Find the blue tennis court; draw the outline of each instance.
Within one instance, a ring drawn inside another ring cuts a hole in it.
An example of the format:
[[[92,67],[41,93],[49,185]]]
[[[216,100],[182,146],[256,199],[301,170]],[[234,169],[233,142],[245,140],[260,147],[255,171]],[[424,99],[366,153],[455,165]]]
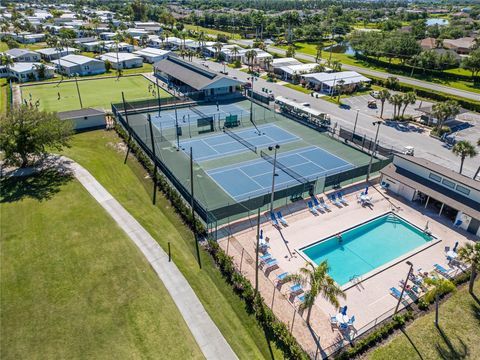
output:
[[[219,105],[217,110],[217,105],[211,105],[195,106],[194,108],[201,112],[206,117],[213,117],[217,122],[221,119],[225,119],[226,116],[233,115],[237,115],[240,120],[249,116],[250,112],[247,110],[235,104],[228,104],[226,105]],[[153,125],[160,129],[165,129],[174,128],[176,123],[175,110],[169,109],[167,110],[161,110],[159,116],[157,111],[155,114],[151,112],[151,117]],[[177,109],[177,114],[178,124],[180,127],[189,125],[196,126],[197,124],[197,120],[202,117],[196,112],[192,111],[190,107],[182,107]]]
[[[272,184],[272,177],[273,165],[261,158],[260,159],[241,163],[207,171],[207,174],[227,193],[236,201],[242,201],[252,197],[270,193]],[[278,153],[277,158],[278,162],[284,165],[305,178],[311,180],[343,171],[354,168],[354,165],[334,155],[327,151],[315,146],[311,146],[282,153]],[[277,190],[291,186],[299,182],[277,167],[275,181],[275,189]]]
[[[180,141],[180,146],[185,153],[190,153],[190,146],[193,151],[193,157],[195,161],[204,161],[222,157],[228,155],[249,151],[247,147],[230,136],[224,133],[216,135]],[[286,143],[299,140],[300,138],[293,134],[273,124],[268,124],[257,127],[260,131],[261,135],[252,127],[240,130],[233,130],[234,133],[251,144],[259,148],[265,148],[271,145]]]

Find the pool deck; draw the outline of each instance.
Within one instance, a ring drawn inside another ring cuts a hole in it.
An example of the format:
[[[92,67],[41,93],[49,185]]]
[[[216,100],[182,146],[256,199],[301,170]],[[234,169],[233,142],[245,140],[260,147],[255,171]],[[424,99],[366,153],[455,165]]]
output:
[[[394,287],[401,290],[399,280],[405,278],[409,269],[405,263],[406,259],[413,263],[415,274],[419,268],[430,273],[436,263],[448,268],[444,250],[446,246],[453,247],[457,240],[461,245],[473,239],[474,235],[453,228],[447,219],[439,216],[430,210],[404,200],[384,191],[377,184],[376,189],[370,188],[369,194],[372,198],[372,206],[364,207],[357,202],[357,197],[365,186],[360,184],[350,189],[343,189],[348,205],[339,207],[328,202],[331,211],[314,216],[301,201],[292,206],[281,210],[289,225],[278,230],[271,225],[266,213],[262,215],[262,226],[264,236],[270,239],[272,257],[278,260],[278,268],[266,273],[261,271],[260,291],[268,305],[272,301],[274,283],[277,275],[284,272],[297,273],[299,268],[305,266],[306,260],[296,250],[393,210],[396,214],[423,230],[428,220],[430,232],[439,240],[404,255],[383,267],[381,272],[374,271],[374,275],[344,290],[347,298],[340,300],[340,306],[348,305],[348,316],[356,315],[355,329],[360,333],[370,328],[372,322],[380,321],[393,313],[397,300],[389,292],[389,288]],[[242,267],[242,272],[253,282],[254,277],[255,241],[256,233],[255,218],[248,223],[232,225],[230,229],[235,235],[220,240],[221,245],[234,259],[237,265]],[[339,342],[344,338],[338,330],[330,328],[329,314],[334,315],[339,312],[319,296],[314,306],[311,319],[312,328],[319,338],[321,348],[325,349]],[[298,303],[289,294],[289,289],[292,284],[288,283],[277,288],[274,303],[274,311],[281,320],[290,324],[293,318],[294,308],[298,308]],[[315,341],[309,340],[313,336],[302,320],[296,319],[293,332],[304,348],[310,353],[315,354],[316,348]]]

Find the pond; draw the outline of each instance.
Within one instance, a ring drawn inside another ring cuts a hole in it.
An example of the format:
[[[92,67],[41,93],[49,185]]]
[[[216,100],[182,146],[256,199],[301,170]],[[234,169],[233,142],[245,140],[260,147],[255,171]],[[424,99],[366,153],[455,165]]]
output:
[[[435,25],[444,26],[449,24],[449,20],[440,18],[429,18],[427,19],[426,20],[426,25],[429,26]]]
[[[351,47],[349,43],[345,42],[343,43],[335,44],[324,48],[323,50],[329,52],[330,52],[330,50],[334,53],[339,53],[349,55],[354,55],[355,53],[354,49]]]

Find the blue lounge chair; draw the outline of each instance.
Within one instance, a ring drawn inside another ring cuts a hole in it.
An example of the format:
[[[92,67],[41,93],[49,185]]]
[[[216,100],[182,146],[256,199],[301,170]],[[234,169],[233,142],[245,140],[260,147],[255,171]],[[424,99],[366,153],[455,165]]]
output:
[[[340,192],[338,192],[337,195],[338,200],[343,204],[346,205],[348,205],[348,201],[347,203],[346,199],[344,199],[342,193]]]
[[[284,219],[280,211],[278,211],[277,214],[277,218],[283,226],[288,226],[288,224],[286,220]]]
[[[275,214],[272,212],[270,213],[272,225],[275,227],[279,227],[279,225],[278,221],[275,217]]]
[[[317,199],[315,198],[317,197],[313,197],[313,200],[314,208],[319,211],[323,212],[324,208],[323,210],[323,207],[321,207]]]
[[[300,303],[304,303],[305,299],[305,294],[304,294],[297,296],[297,298],[299,302]]]
[[[286,280],[285,279],[289,274],[288,272],[284,272],[284,273],[277,275],[276,280],[277,278],[277,284],[284,284],[282,283]]]
[[[336,316],[329,315],[330,319],[330,323],[332,327],[337,327],[338,325],[338,321],[336,317]]]
[[[308,203],[307,204],[310,211],[311,212],[313,213],[311,214],[318,215],[318,211],[313,207],[313,205],[312,201],[308,201]]]
[[[290,287],[290,292],[295,295],[300,293],[303,292],[303,289],[301,284],[296,284]]]
[[[321,207],[322,206],[325,210],[329,210],[330,208],[323,198],[324,197],[320,197],[319,202]]]
[[[266,253],[265,255],[259,257],[261,263],[265,263],[272,258],[272,255],[270,253]]]
[[[349,326],[353,326],[353,325],[355,321],[355,316],[352,316],[348,322],[347,325]]]
[[[271,268],[275,266],[277,266],[278,262],[277,259],[272,258],[265,262],[265,264],[264,269],[266,270]]]
[[[434,270],[436,271],[445,277],[450,278],[452,275],[453,269],[446,269],[442,266],[438,264],[434,264]]]
[[[461,220],[457,220],[454,225],[454,227],[460,227],[458,226],[462,225],[463,221]]]
[[[400,299],[401,295],[401,291],[396,288],[397,287],[394,287],[390,288],[390,294],[396,298],[396,299]],[[403,297],[404,299],[406,295],[406,294],[404,292]]]
[[[330,196],[330,200],[334,205],[339,206],[341,205],[339,201],[337,201],[335,194],[333,194]]]
[[[345,305],[342,309],[341,311],[342,315],[346,315],[347,311],[347,306]]]

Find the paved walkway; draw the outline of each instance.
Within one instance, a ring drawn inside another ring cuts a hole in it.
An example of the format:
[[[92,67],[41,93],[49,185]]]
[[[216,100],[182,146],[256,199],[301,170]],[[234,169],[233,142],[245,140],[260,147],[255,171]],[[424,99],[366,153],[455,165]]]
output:
[[[74,162],[64,158],[66,162],[76,177],[86,189],[112,217],[138,247],[147,259],[170,294],[203,353],[206,359],[237,359],[237,357],[215,324],[211,319],[196,295],[182,274],[173,262],[168,262],[168,256],[151,236],[123,207],[85,168]]]

